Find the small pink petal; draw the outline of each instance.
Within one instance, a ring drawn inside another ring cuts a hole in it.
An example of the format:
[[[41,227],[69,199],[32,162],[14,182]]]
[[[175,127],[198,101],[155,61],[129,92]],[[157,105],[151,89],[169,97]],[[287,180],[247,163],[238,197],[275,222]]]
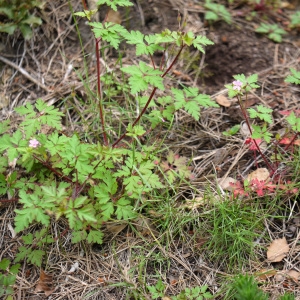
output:
[[[40,144],[40,142],[35,139],[31,139],[29,142],[29,147],[33,148],[37,148]]]

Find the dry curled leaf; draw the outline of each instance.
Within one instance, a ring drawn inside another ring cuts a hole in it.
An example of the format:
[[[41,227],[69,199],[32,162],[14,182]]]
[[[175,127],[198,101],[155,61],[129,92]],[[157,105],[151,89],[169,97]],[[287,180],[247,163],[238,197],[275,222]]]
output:
[[[281,273],[277,273],[274,277],[275,281],[277,282],[281,282],[285,280],[285,276]]]
[[[251,181],[256,179],[260,181],[266,181],[270,179],[270,175],[269,171],[265,168],[259,168],[249,174],[247,178],[247,179],[250,183]]]
[[[180,206],[183,208],[185,208],[193,210],[199,208],[199,207],[204,205],[206,203],[204,198],[199,196],[199,197],[194,198],[196,199],[186,201],[186,203]]]
[[[147,212],[153,217],[160,218],[164,217],[162,216],[164,215],[152,209]]]
[[[152,233],[154,236],[158,236],[159,234],[155,227],[152,224],[150,220],[150,219],[143,217],[138,217],[136,221],[136,228],[142,235],[146,236],[150,235],[151,237]]]
[[[278,272],[274,278],[276,282],[281,282],[285,280],[289,280],[295,282],[297,284],[299,280],[300,276],[300,274],[299,272],[295,270],[291,270],[287,271],[286,270],[284,271]]]
[[[121,222],[110,222],[112,223],[107,223],[106,225],[106,229],[111,233],[116,234],[116,235],[120,233],[128,224],[124,222],[123,223]]]
[[[289,246],[287,242],[285,237],[281,239],[277,239],[273,240],[273,241],[268,248],[267,253],[267,255],[268,261],[273,262],[280,262],[286,255],[289,251]]]
[[[229,107],[231,106],[231,102],[228,99],[228,98],[223,95],[218,95],[216,98],[216,102],[220,105],[225,107]]]
[[[217,181],[220,187],[224,190],[232,191],[233,189],[232,185],[230,183],[236,184],[237,180],[231,177],[227,177],[225,178],[217,178]]]
[[[106,22],[111,22],[117,24],[121,24],[122,22],[122,18],[119,12],[117,11],[113,11],[115,10],[110,9],[107,16]]]
[[[40,273],[40,277],[37,285],[35,289],[35,292],[44,292],[47,297],[52,294],[55,290],[55,289],[53,285],[53,276],[45,273],[42,269]]]
[[[300,273],[298,271],[294,270],[289,270],[287,273],[287,274],[289,277],[291,279],[296,282],[298,282],[298,281],[300,277]]]

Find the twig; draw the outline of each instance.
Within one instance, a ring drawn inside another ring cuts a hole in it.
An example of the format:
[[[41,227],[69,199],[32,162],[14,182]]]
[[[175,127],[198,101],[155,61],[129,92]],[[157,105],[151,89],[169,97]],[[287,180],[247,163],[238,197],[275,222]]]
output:
[[[29,80],[31,81],[49,93],[54,92],[51,90],[46,86],[40,82],[36,79],[31,76],[26,70],[0,55],[0,60],[6,64],[12,67],[17,70]]]

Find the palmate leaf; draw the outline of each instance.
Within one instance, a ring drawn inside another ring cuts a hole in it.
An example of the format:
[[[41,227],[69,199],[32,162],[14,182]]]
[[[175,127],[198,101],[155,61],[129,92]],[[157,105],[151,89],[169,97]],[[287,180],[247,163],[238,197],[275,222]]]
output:
[[[145,131],[144,128],[140,125],[135,125],[133,128],[132,124],[129,124],[127,128],[126,136],[127,134],[127,136],[136,137],[141,136],[146,133],[146,129]]]
[[[294,112],[291,112],[289,116],[286,119],[291,126],[294,131],[300,132],[300,118],[297,118]]]
[[[88,243],[93,243],[102,244],[103,240],[103,237],[104,235],[101,231],[97,230],[98,231],[94,230],[90,230],[90,232],[88,234],[87,239]]]
[[[121,68],[122,71],[132,76],[129,79],[129,83],[131,88],[131,92],[134,94],[143,91],[147,90],[149,84],[153,85],[155,87],[161,89],[159,90],[164,90],[163,78],[161,77],[162,73],[162,71],[154,69],[146,64],[144,62],[140,61],[139,66],[130,66]]]
[[[254,139],[263,139],[268,143],[270,143],[272,135],[271,133],[267,131],[266,125],[265,125],[261,128],[260,126],[256,125],[252,125],[253,129],[253,133],[251,137]]]
[[[43,210],[40,208],[23,208],[22,210],[16,209],[15,211],[17,214],[15,218],[15,231],[18,232],[22,231],[26,228],[35,220],[42,222],[45,226],[49,225],[49,223],[50,219],[48,215],[44,214]]]
[[[290,70],[292,74],[293,75],[288,75],[286,79],[285,78],[285,82],[287,82],[295,84],[300,84],[300,71],[298,71],[295,69],[291,68]]]
[[[155,41],[156,44],[165,43],[170,43],[177,42],[180,36],[178,33],[173,31],[173,32],[168,29],[167,29],[162,32],[158,34],[155,35],[156,38]]]
[[[9,134],[5,134],[1,137],[0,138],[0,152],[4,152],[7,148],[8,150],[8,155],[9,161],[12,161],[15,160],[13,159],[18,157],[18,152],[16,148],[13,145],[11,141],[11,138]]]
[[[44,210],[40,208],[32,208],[28,207],[28,208],[19,209],[15,209],[16,214],[15,221],[15,232],[19,232],[23,230],[36,220],[36,221],[40,222],[46,226],[48,226],[50,222],[50,217],[44,213]]]
[[[28,138],[35,134],[36,131],[41,129],[42,125],[47,125],[59,130],[61,129],[61,118],[64,114],[58,111],[58,109],[53,106],[49,106],[39,98],[36,103],[36,109],[38,110],[38,114],[33,107],[29,102],[26,106],[19,107],[15,109],[20,115],[25,115],[25,120],[19,126],[24,127],[24,131],[27,139]]]
[[[79,219],[77,216],[76,211],[71,210],[73,209],[69,209],[67,210],[66,210],[64,214],[65,214],[66,218],[68,219],[68,223],[70,228],[76,230],[81,230],[83,226],[83,224]]]
[[[87,234],[86,230],[82,230],[80,231],[73,231],[72,234],[72,243],[78,243],[86,239],[87,238]]]
[[[105,4],[115,11],[117,11],[117,6],[122,6],[126,7],[134,5],[128,0],[98,0],[97,3],[97,5],[100,5]]]
[[[10,264],[10,260],[9,260],[6,258],[5,258],[1,260],[0,263],[0,269],[4,271],[6,271],[7,268]]]
[[[17,25],[11,22],[12,23],[8,23],[2,24],[0,26],[0,32],[8,33],[8,34],[12,35],[17,28]]]
[[[203,53],[204,53],[204,51],[203,46],[212,45],[215,43],[213,42],[204,36],[197,36],[193,41],[193,43],[192,43],[194,47]]]
[[[247,78],[247,83],[250,84],[254,84],[252,83],[256,84],[258,79],[258,74],[253,74],[248,77]]]
[[[76,12],[73,14],[81,17],[86,17],[89,21],[93,15],[96,14],[98,10],[96,9],[92,10],[85,10],[82,12]]]
[[[82,208],[77,210],[77,214],[80,220],[90,222],[90,223],[97,222],[97,219],[96,219],[94,214],[95,212],[92,206],[93,205],[87,205],[83,207]]]
[[[103,24],[99,22],[89,22],[89,24],[92,28],[92,32],[93,31],[96,38],[100,38],[107,42],[113,47],[117,49],[119,48],[119,44],[121,41],[122,35],[124,35],[125,34],[127,30],[121,25],[110,22],[107,22]]]
[[[98,201],[99,204],[103,204],[107,203],[116,192],[118,187],[118,185],[116,179],[111,175],[113,174],[107,171],[106,174],[105,178],[103,178],[104,183],[101,183],[94,188],[95,196],[97,197]]]
[[[118,220],[122,220],[121,219],[125,220],[136,217],[136,213],[133,211],[133,207],[130,205],[131,201],[127,199],[123,198],[122,198],[116,202],[117,207],[116,212],[115,211]]]
[[[238,75],[234,75],[233,77],[235,80],[239,80],[240,81],[244,84],[246,84],[247,80],[245,75],[243,74],[236,74]]]
[[[265,107],[262,105],[258,105],[256,108],[256,110],[252,108],[248,109],[249,114],[250,118],[258,118],[270,124],[272,123],[272,109]]]
[[[257,74],[253,74],[246,78],[247,77],[243,74],[238,74],[233,76],[234,80],[242,82],[241,89],[234,89],[235,85],[235,83],[234,82],[230,84],[225,85],[225,86],[228,90],[228,94],[230,98],[232,98],[238,95],[242,95],[244,91],[248,92],[249,91],[252,89],[260,87],[257,84],[258,76]]]
[[[16,264],[10,267],[10,272],[15,275],[17,274],[21,265],[20,264]]]
[[[156,44],[156,39],[158,38],[154,35],[148,35],[146,36],[139,31],[130,31],[132,32],[127,32],[122,36],[126,39],[128,44],[132,44],[136,45],[136,55],[138,55],[147,54],[145,55],[151,54],[151,55],[157,50],[162,50],[163,48]]]
[[[141,176],[129,176],[131,177],[124,178],[123,184],[125,185],[125,189],[129,195],[134,197],[140,194],[144,191],[146,190],[140,177]]]
[[[29,252],[27,257],[27,261],[38,267],[41,267],[42,262],[43,258],[43,256],[47,253],[43,250],[33,250]]]
[[[112,202],[109,202],[101,206],[102,213],[101,211],[101,213],[103,217],[103,220],[106,221],[110,219],[112,214],[114,213],[114,206]]]
[[[27,255],[31,250],[24,246],[20,246],[18,249],[18,253],[17,253],[15,258],[14,261],[15,262],[19,262],[25,259]]]
[[[55,109],[53,105],[49,106],[43,101],[44,100],[38,99],[36,103],[36,109],[38,110],[40,115],[39,120],[42,124],[45,124],[59,130],[61,129],[61,117],[65,115],[56,108]]]
[[[208,95],[203,94],[199,94],[198,95],[199,91],[197,88],[187,87],[189,88],[179,89],[171,88],[172,92],[175,97],[175,109],[177,110],[183,108],[197,120],[199,119],[200,115],[200,110],[201,106],[206,107],[219,107],[219,105],[213,101],[212,101]]]

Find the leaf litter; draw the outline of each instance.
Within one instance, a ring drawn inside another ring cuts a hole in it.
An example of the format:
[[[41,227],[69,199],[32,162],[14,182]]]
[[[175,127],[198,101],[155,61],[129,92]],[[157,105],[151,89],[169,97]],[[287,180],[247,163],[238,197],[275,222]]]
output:
[[[267,257],[268,261],[273,262],[281,262],[287,255],[289,251],[289,246],[285,237],[281,239],[276,239],[272,241],[272,242],[269,246],[267,252]]]
[[[52,275],[45,273],[41,268],[39,280],[35,289],[36,294],[37,293],[40,292],[44,292],[47,297],[51,295],[55,290],[54,284],[53,281],[53,275]]]

